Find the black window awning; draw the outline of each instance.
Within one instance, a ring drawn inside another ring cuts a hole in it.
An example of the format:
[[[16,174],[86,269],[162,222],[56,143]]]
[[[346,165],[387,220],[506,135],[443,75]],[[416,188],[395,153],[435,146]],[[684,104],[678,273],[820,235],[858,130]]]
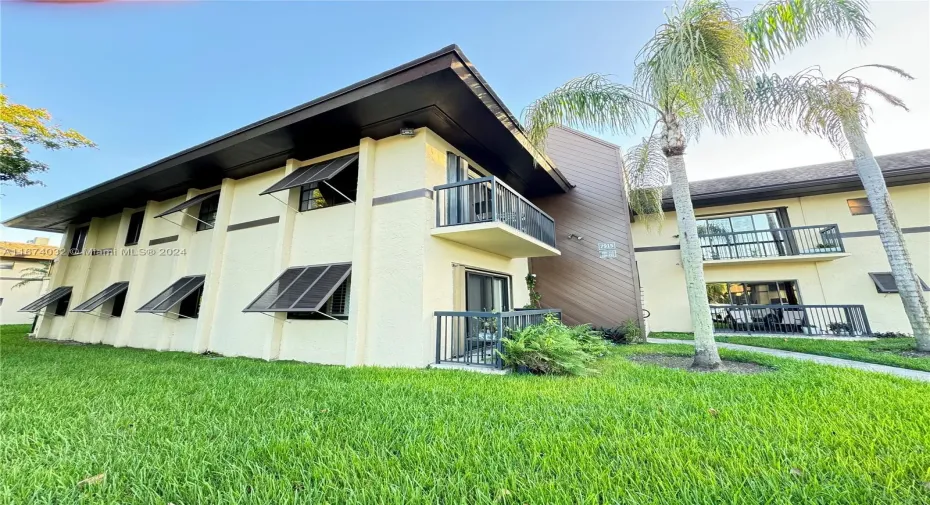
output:
[[[55,289],[19,310],[19,312],[37,312],[43,309],[65,297],[70,295],[72,291],[72,286],[62,286]]]
[[[170,309],[178,304],[185,298],[203,285],[205,281],[205,276],[201,275],[183,277],[174,283],[140,308],[135,312],[142,313],[150,313],[163,314],[169,312]]]
[[[102,305],[107,301],[115,297],[124,292],[128,289],[129,282],[127,281],[114,283],[70,311],[75,312],[90,312]]]
[[[155,218],[161,217],[181,211],[198,204],[206,200],[219,195],[220,190],[216,190],[198,195],[155,216]]]
[[[344,282],[351,272],[351,263],[340,263],[297,267],[289,268],[283,273],[246,308],[242,312],[319,312],[321,308],[340,285]]]
[[[869,274],[876,288],[878,293],[898,293],[899,291],[892,273],[888,272],[870,272]],[[930,287],[923,279],[918,277],[921,287],[923,291],[930,291]]]
[[[268,194],[312,183],[328,180],[337,175],[343,170],[357,160],[360,156],[356,153],[306,166],[296,170],[261,193],[261,195]]]

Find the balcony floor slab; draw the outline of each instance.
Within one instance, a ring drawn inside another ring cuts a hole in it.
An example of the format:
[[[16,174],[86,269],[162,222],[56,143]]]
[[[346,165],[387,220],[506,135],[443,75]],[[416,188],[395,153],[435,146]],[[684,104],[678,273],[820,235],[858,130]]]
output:
[[[431,231],[431,235],[510,258],[522,258],[556,256],[561,254],[559,250],[505,224],[500,222],[484,222],[478,223],[437,227]]]
[[[752,257],[712,260],[704,260],[704,264],[705,268],[709,267],[739,264],[784,263],[813,262],[820,262],[833,261],[850,256],[850,253],[840,252],[835,253],[807,254],[802,255],[767,257]]]

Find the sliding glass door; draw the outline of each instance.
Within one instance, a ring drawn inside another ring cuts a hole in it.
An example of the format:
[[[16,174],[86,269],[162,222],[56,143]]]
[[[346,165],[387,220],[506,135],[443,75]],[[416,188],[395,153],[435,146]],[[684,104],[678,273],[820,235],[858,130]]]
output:
[[[506,312],[511,311],[510,278],[492,274],[469,271],[466,274],[466,310],[482,312]]]

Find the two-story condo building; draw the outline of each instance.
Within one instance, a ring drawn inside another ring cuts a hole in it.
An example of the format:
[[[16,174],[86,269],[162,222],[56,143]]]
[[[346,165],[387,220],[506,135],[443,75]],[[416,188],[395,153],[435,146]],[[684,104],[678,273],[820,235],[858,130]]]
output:
[[[834,335],[864,335],[874,332],[911,332],[867,199],[851,160],[695,182],[690,185],[701,239],[708,296],[717,332]],[[692,331],[677,235],[677,222],[669,190],[664,197],[665,220],[661,227],[649,229],[639,217],[633,224],[636,261],[639,265],[650,331]],[[912,260],[922,280],[930,282],[930,149],[878,157]]]
[[[551,313],[569,321],[611,326],[641,315],[619,152],[615,147],[571,130],[554,130],[549,159],[530,147],[519,124],[457,47],[452,46],[6,221],[7,226],[64,233],[67,252],[53,274],[49,293],[22,309],[39,313],[38,337],[147,348],[348,365],[425,366],[436,361],[497,366],[496,347],[507,328],[529,324]],[[544,310],[520,310],[530,301],[526,280],[533,260]]]

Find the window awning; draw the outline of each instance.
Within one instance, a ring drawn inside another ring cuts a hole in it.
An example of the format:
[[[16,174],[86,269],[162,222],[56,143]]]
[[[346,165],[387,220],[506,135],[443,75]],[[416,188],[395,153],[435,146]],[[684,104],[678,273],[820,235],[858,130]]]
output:
[[[19,310],[19,312],[37,312],[43,309],[65,297],[70,295],[72,290],[72,286],[62,286],[55,289]]]
[[[198,195],[155,216],[155,218],[161,217],[181,211],[198,204],[212,197],[219,196],[220,190],[216,190]]]
[[[324,181],[330,179],[338,174],[344,169],[357,160],[359,156],[356,153],[306,166],[296,170],[261,193],[261,195],[277,192],[311,183]]]
[[[178,304],[185,298],[203,285],[205,281],[205,276],[201,275],[183,277],[174,283],[140,308],[135,312],[142,313],[151,313],[162,314],[166,313],[173,307]]]
[[[351,263],[340,263],[297,267],[289,268],[283,273],[246,308],[242,312],[319,312],[328,299],[349,275],[351,271]]]
[[[90,312],[102,305],[107,301],[115,297],[124,292],[128,289],[129,282],[127,281],[114,283],[92,297],[71,310],[73,312]]]
[[[870,272],[869,274],[879,294],[880,293],[898,293],[899,291],[892,273],[888,272]],[[930,291],[930,287],[923,279],[918,277],[921,287],[923,291]]]

